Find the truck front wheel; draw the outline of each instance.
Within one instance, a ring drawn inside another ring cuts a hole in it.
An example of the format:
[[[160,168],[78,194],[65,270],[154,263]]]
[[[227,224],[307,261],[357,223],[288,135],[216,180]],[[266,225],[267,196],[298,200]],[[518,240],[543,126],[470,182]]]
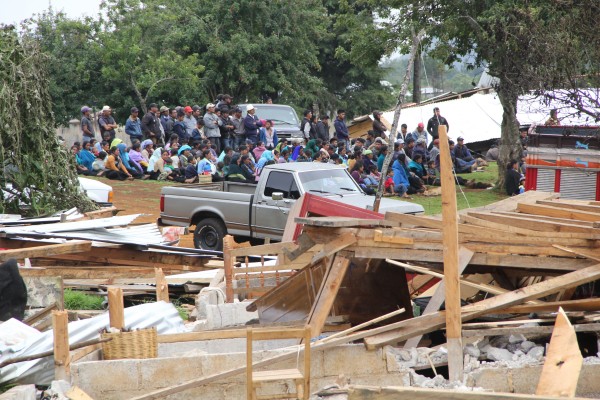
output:
[[[214,218],[208,218],[200,221],[197,223],[194,233],[194,245],[196,248],[208,250],[222,251],[223,247],[223,239],[226,234],[226,228],[221,220]]]

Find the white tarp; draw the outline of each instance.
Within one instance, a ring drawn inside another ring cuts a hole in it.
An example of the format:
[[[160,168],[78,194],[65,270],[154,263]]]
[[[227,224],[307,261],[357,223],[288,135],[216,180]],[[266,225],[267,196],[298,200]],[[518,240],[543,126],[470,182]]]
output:
[[[422,106],[418,106],[402,109],[399,124],[407,123],[409,133],[415,130],[420,121],[426,126],[428,121],[433,115],[434,107],[440,107],[440,114],[447,119],[450,127],[449,132],[449,137],[454,140],[461,135],[466,143],[482,141],[501,137],[502,107],[496,93],[485,94],[477,93],[469,97],[433,103]],[[570,108],[562,107],[557,103],[544,104],[543,100],[532,96],[528,95],[519,97],[517,109],[517,118],[520,124],[543,124],[548,119],[550,110],[556,107],[559,111],[559,117],[562,125],[589,125],[594,124],[587,115],[577,116],[577,110]],[[384,112],[384,118],[391,123],[393,119],[394,111]],[[428,141],[432,140],[429,135]]]
[[[42,353],[53,349],[53,331],[39,332],[32,332],[31,328],[15,320],[10,320],[0,324],[0,362],[12,358]],[[125,308],[125,328],[130,329],[141,329],[155,327],[160,334],[185,332],[183,321],[173,304],[161,301]],[[54,378],[54,369],[53,356],[9,365],[0,370],[0,383],[11,381],[26,384],[49,385]],[[107,313],[92,318],[68,323],[70,345],[98,338],[101,331],[109,326],[109,317]],[[17,328],[22,334],[16,333]]]

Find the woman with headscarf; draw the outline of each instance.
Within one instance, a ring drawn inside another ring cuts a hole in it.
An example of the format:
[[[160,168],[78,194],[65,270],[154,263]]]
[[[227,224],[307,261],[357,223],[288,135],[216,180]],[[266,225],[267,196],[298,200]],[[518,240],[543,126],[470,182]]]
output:
[[[382,123],[381,118],[383,114],[381,111],[374,111],[373,114],[373,127],[374,137],[377,138],[377,137],[386,138],[386,134],[387,128],[383,122]]]
[[[82,149],[78,153],[77,158],[78,164],[82,165],[86,168],[87,172],[85,175],[96,175],[93,170],[93,166],[92,165],[96,158],[91,151],[91,142],[84,142]]]
[[[120,143],[116,146],[119,150],[120,155],[123,165],[134,178],[140,178],[143,174],[143,170],[140,165],[134,162],[130,158],[125,143]]]
[[[115,146],[110,148],[109,154],[106,160],[105,166],[106,170],[105,176],[110,179],[117,180],[132,180],[134,179],[130,172],[124,167],[120,154],[119,147]]]
[[[148,160],[144,158],[143,154],[140,152],[141,148],[141,144],[139,142],[135,142],[137,143],[134,143],[129,151],[128,156],[129,156],[129,160],[137,165],[139,165],[142,171],[147,171],[148,164]]]
[[[315,139],[312,139],[308,141],[305,151],[306,150],[310,150],[312,155],[314,156],[319,152],[319,148]]]
[[[234,155],[231,160],[225,179],[229,181],[244,182],[248,182],[242,170],[239,165],[241,156],[237,155]]]
[[[154,145],[151,139],[147,139],[142,142],[140,146],[142,156],[146,161],[148,164],[153,152],[153,147]],[[148,171],[150,172],[149,168]]]
[[[191,154],[191,146],[190,146],[186,144],[181,147],[178,151],[179,161],[179,169],[185,173],[185,171],[188,165],[188,158]]]

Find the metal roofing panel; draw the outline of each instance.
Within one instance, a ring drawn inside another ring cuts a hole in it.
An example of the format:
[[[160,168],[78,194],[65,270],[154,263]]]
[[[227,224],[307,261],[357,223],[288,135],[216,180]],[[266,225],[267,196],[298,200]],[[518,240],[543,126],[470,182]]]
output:
[[[116,226],[127,226],[142,214],[133,214],[131,215],[120,216],[73,222],[58,223],[26,226],[6,227],[0,227],[0,232],[9,233],[37,232],[40,233],[77,231],[101,228],[106,228]]]

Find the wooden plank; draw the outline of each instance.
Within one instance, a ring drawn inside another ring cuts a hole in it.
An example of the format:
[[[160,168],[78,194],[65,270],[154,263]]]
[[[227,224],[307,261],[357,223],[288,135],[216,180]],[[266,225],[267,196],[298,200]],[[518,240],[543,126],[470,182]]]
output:
[[[234,266],[235,258],[236,257],[231,254],[235,247],[235,242],[233,236],[227,234],[223,239],[223,250],[224,272],[226,287],[225,293],[226,295],[226,303],[233,303],[234,299],[233,282],[233,270]]]
[[[68,313],[65,311],[52,311],[53,342],[54,356],[54,363],[55,379],[60,380],[70,380],[70,357],[69,344],[68,321]]]
[[[125,327],[124,314],[124,307],[123,290],[120,288],[114,288],[112,287],[108,289],[109,320],[110,320],[110,328],[122,329]]]
[[[570,219],[594,222],[600,222],[600,214],[596,212],[592,212],[568,209],[550,206],[535,204],[525,204],[519,203],[517,207],[517,211],[528,214]]]
[[[563,246],[558,245],[554,245],[552,246],[563,251],[572,253],[582,257],[597,261],[600,261],[600,256],[597,251],[586,250],[580,249],[570,248]]]
[[[402,224],[402,226],[407,225],[418,227],[422,227],[441,230],[443,226],[442,220],[436,219],[430,217],[424,216],[419,216],[407,214],[403,214],[398,212],[388,211],[385,215],[386,220],[398,222]]]
[[[570,203],[562,201],[555,201],[539,200],[535,203],[542,205],[549,206],[566,209],[570,209],[591,212],[600,213],[600,206],[594,205],[584,204]]]
[[[321,251],[317,252],[312,258],[311,263],[315,263],[326,257],[330,256],[348,247],[356,242],[356,238],[354,234],[351,233],[347,233],[343,235],[326,244]]]
[[[501,336],[515,334],[521,334],[527,337],[532,335],[534,336],[551,335],[554,330],[554,326],[533,326],[527,327],[519,326],[515,327],[510,327],[487,328],[481,329],[463,329],[463,338],[473,337],[496,336]],[[589,323],[587,324],[582,324],[574,325],[573,328],[576,332],[600,332],[600,323]],[[529,321],[523,321],[523,323],[527,323]]]
[[[24,323],[30,326],[50,315],[52,311],[58,309],[58,305],[55,301],[55,303],[49,305],[44,308],[36,313],[23,320],[23,324]]]
[[[307,226],[324,227],[370,227],[393,226],[398,226],[399,223],[389,220],[384,220],[370,219],[346,217],[330,216],[332,217],[298,217],[294,219],[297,224],[303,224]]]
[[[348,400],[396,400],[400,399],[423,400],[526,400],[559,400],[565,398],[550,396],[538,396],[523,394],[476,391],[464,391],[444,389],[430,389],[411,387],[380,387],[358,386],[350,386],[348,390]]]
[[[290,251],[294,250],[298,246],[292,242],[281,242],[279,243],[274,243],[262,245],[247,247],[237,248],[233,247],[231,252],[231,256],[234,257],[256,256],[263,255],[277,255],[284,252],[285,249]]]
[[[503,224],[508,226],[510,232],[525,234],[533,234],[530,232],[539,232],[548,235],[563,237],[595,238],[600,234],[600,230],[579,225],[553,222],[536,219],[534,216],[524,216],[520,217],[491,213],[469,212],[468,216],[493,223],[498,224]],[[460,217],[469,223],[473,223],[471,219]],[[574,236],[576,234],[580,235]]]
[[[156,289],[156,293],[157,301],[164,301],[168,303],[170,302],[169,297],[169,287],[162,269],[160,268],[155,268]]]
[[[336,256],[333,260],[327,271],[309,314],[307,320],[307,325],[310,326],[312,338],[320,335],[325,324],[325,322],[330,313],[342,281],[347,271],[350,264],[350,260],[340,256]]]
[[[12,258],[20,260],[27,258],[37,258],[58,255],[85,252],[91,250],[92,246],[91,241],[81,241],[70,241],[58,244],[42,245],[35,247],[13,249],[0,251],[0,263]]]
[[[434,294],[430,300],[422,315],[430,314],[439,310],[445,299],[445,284],[443,279],[439,284]],[[459,250],[459,260],[458,273],[462,274],[474,254],[471,250],[461,246]],[[422,335],[418,335],[407,340],[404,346],[405,349],[413,348],[418,346],[422,338]]]
[[[522,303],[529,300],[537,299],[569,287],[575,287],[588,282],[594,281],[600,277],[600,263],[577,271],[572,272],[525,287],[513,292],[504,293],[494,297],[483,300],[471,306],[462,307],[462,322],[468,321],[490,312]],[[419,317],[393,324],[397,329],[366,339],[365,343],[368,349],[374,349],[389,344],[397,343],[415,335],[427,333],[444,326],[445,317],[442,312]]]
[[[102,279],[106,280],[111,279],[118,279],[129,278],[133,279],[146,278],[154,278],[154,273],[151,269],[145,270],[116,271],[109,269],[103,270],[99,268],[93,269],[79,269],[72,267],[69,268],[20,268],[19,273],[24,277],[35,277],[58,276],[62,277],[64,279],[74,279],[85,280]]]
[[[505,313],[521,313],[523,314],[545,312],[557,312],[559,307],[561,307],[566,311],[596,311],[600,310],[600,298],[589,298],[591,299],[570,300],[562,301],[548,302],[537,304],[532,304],[510,307],[502,309],[498,312]]]
[[[585,226],[591,228],[600,228],[600,223],[577,220],[571,219],[551,217],[547,216],[537,215],[535,217],[536,220],[540,220],[558,223],[567,224],[571,224],[581,226]],[[496,214],[522,218],[526,217],[530,218],[528,214],[521,213],[515,212],[493,212]]]
[[[406,237],[399,236],[393,235],[395,234],[390,235],[384,234],[382,230],[374,229],[374,235],[373,240],[376,242],[380,242],[396,244],[414,244],[414,239]]]
[[[583,362],[583,358],[580,351],[575,331],[565,313],[561,307],[557,315],[556,321],[550,342],[547,350],[546,357],[536,391],[536,395],[556,396],[573,398],[575,395],[578,381]]]
[[[77,386],[72,386],[65,394],[69,400],[74,400],[95,400],[94,399]]]
[[[442,227],[444,248],[443,252],[444,260],[444,280],[446,288],[445,293],[446,323],[449,377],[449,381],[462,381],[463,375],[463,352],[461,330],[461,306],[459,260],[458,224],[456,196],[456,186],[453,167],[447,135],[446,126],[441,124],[438,128],[440,147],[440,152],[442,199]]]

